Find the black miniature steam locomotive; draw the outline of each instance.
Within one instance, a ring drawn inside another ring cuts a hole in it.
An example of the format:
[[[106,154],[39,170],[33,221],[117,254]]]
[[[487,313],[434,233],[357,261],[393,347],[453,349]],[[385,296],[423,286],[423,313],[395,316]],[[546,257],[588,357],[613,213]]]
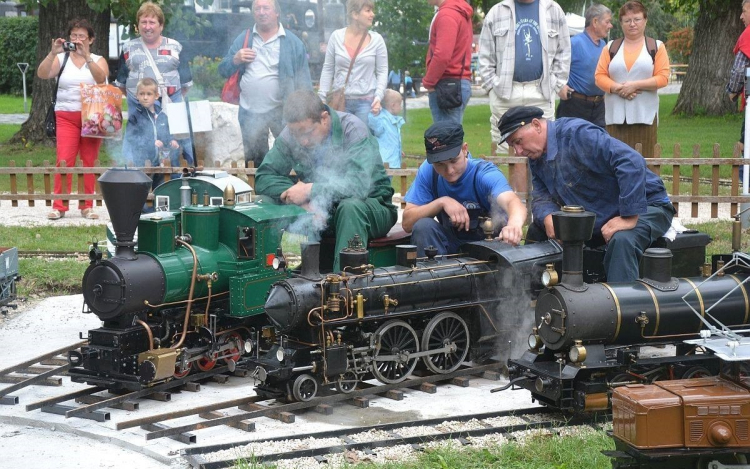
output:
[[[508,371],[512,383],[530,391],[534,399],[553,407],[574,412],[605,410],[609,408],[612,388],[629,384],[717,375],[720,370],[720,359],[697,344],[683,343],[685,339],[696,338],[711,320],[734,329],[747,326],[750,307],[746,282],[750,276],[750,266],[739,264],[729,269],[720,269],[727,256],[715,256],[712,268],[719,274],[710,276],[709,266],[704,267],[704,276],[678,279],[672,276],[672,254],[668,249],[650,248],[643,255],[643,277],[634,283],[586,284],[582,276],[582,246],[593,230],[594,214],[582,211],[572,216],[553,215],[555,230],[563,242],[562,277],[558,283],[555,268],[545,273],[546,288],[539,294],[535,308],[535,325],[528,339],[529,349],[521,356],[508,361]]]

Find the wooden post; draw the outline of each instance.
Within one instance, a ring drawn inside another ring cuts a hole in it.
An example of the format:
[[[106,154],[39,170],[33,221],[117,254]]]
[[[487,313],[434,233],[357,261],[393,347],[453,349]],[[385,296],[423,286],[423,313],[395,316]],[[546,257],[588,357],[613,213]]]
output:
[[[711,195],[715,197],[719,195],[719,165],[712,165],[712,176]],[[718,203],[714,202],[711,205],[711,218],[718,218]],[[715,143],[713,146],[713,158],[720,158],[719,144]]]
[[[61,187],[61,194],[69,194],[68,185],[69,180],[73,176],[70,174],[64,174],[60,175]],[[59,168],[67,168],[65,160],[59,162]],[[69,208],[69,200],[63,200],[63,205],[67,208]]]
[[[10,191],[13,195],[17,194],[17,177],[15,173],[10,173]],[[13,198],[12,203],[12,207],[18,207],[18,200]],[[9,163],[9,167],[15,167],[16,165],[14,160],[10,160]]]
[[[84,194],[85,196],[85,187],[84,183],[85,179],[85,173],[79,173],[75,176],[77,176],[77,191],[78,195]],[[76,164],[76,168],[82,168],[82,163],[79,159]],[[83,199],[79,199],[79,208],[80,206],[80,201]]]
[[[692,165],[692,190],[691,192],[693,196],[699,196],[700,178],[700,169],[699,165]],[[694,218],[698,216],[698,204],[694,202],[691,202],[691,216]],[[693,148],[693,158],[700,158],[700,145],[696,144]]]
[[[45,194],[48,195],[52,193],[51,174],[46,172],[43,176],[43,182]],[[48,198],[45,202],[48,207],[52,205],[52,199]],[[42,163],[44,167],[50,167],[50,162],[46,160]]]
[[[30,195],[34,193],[34,179],[33,174],[27,172],[27,190]],[[35,201],[31,197],[28,201],[28,207],[35,207]],[[32,161],[27,159],[26,167],[33,167]]]

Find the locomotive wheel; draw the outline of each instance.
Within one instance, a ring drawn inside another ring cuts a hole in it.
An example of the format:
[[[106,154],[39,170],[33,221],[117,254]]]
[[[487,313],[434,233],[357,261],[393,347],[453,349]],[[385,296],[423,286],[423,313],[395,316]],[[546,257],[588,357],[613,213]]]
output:
[[[681,379],[689,379],[696,378],[709,377],[713,374],[706,368],[702,366],[694,366],[687,369],[682,375]]]
[[[452,351],[439,353],[423,357],[424,362],[428,369],[437,374],[445,374],[455,371],[467,357],[469,349],[469,330],[464,320],[456,314],[451,312],[443,312],[432,318],[428,324],[422,336],[421,347],[423,351],[437,349],[452,345],[456,348]]]
[[[306,402],[315,397],[318,387],[317,381],[310,374],[302,374],[295,379],[292,390],[294,399],[300,402]]]
[[[350,371],[347,371],[339,376],[335,384],[335,388],[338,392],[346,394],[352,392],[356,389],[359,379],[355,373]]]
[[[242,346],[243,342],[242,336],[237,332],[229,332],[231,333],[224,334],[221,339],[222,345],[226,344],[234,340],[235,345],[228,349],[224,351],[224,360],[228,365],[230,361],[238,362],[242,354],[242,350],[238,348]],[[240,344],[238,347],[236,344]]]
[[[213,369],[217,362],[216,360],[211,360],[207,358],[204,356],[195,362],[198,369],[204,372],[209,371]]]
[[[417,358],[407,359],[402,355],[404,352],[415,353],[419,351],[419,343],[417,334],[409,324],[400,320],[395,320],[383,324],[375,333],[375,342],[376,346],[374,357],[396,355],[400,358],[387,361],[374,361],[372,373],[378,380],[386,384],[398,383],[406,379],[413,371],[417,363]]]
[[[180,379],[186,377],[192,370],[192,362],[188,362],[186,367],[184,371],[180,372],[179,367],[175,367],[174,377],[178,379]]]

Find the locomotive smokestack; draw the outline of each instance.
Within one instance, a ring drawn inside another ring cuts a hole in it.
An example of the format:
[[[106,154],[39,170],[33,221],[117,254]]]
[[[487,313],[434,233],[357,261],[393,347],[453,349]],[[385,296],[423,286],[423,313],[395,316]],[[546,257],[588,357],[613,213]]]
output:
[[[596,217],[594,213],[586,211],[580,206],[564,206],[562,210],[552,214],[554,230],[556,235],[563,245],[561,285],[571,290],[580,291],[587,289],[583,281],[583,243],[591,238]]]
[[[134,237],[143,205],[146,201],[152,182],[150,178],[139,170],[116,168],[108,169],[98,180],[102,191],[103,198],[110,216],[116,238],[116,250],[115,257],[130,259],[136,259]]]
[[[310,279],[316,279],[320,278],[319,260],[320,254],[320,243],[316,242],[309,243],[302,243],[301,248],[301,255],[302,259],[301,266],[301,276]]]

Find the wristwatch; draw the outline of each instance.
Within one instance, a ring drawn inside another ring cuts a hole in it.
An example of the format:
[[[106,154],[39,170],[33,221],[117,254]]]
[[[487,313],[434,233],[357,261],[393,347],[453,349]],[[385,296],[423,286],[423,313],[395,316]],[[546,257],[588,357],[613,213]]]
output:
[[[567,94],[567,98],[570,99],[571,99],[573,92],[573,90],[572,89],[568,89]]]
[[[90,59],[86,60],[87,65],[88,64],[94,62],[94,59],[92,58],[88,58]]]

